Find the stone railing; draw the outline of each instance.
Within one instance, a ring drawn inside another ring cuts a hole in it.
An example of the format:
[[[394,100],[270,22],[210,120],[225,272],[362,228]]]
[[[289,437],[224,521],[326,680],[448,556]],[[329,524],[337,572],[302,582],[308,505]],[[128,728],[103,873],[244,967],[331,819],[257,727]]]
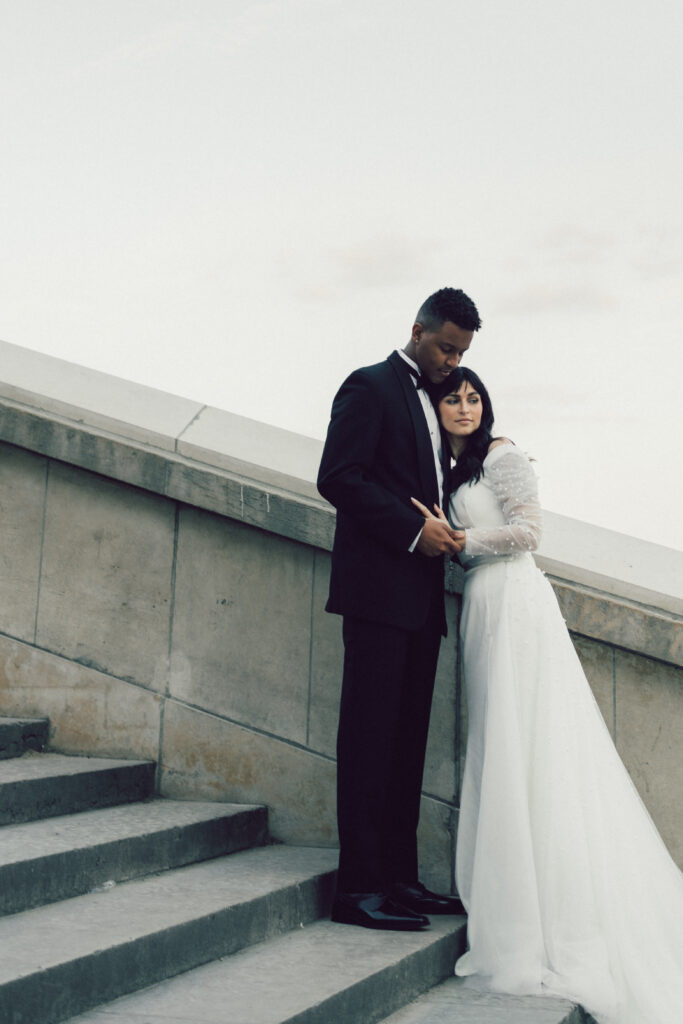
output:
[[[288,843],[335,844],[335,737],[342,655],[340,621],[324,612],[335,514],[314,489],[320,442],[0,342],[0,713],[49,715],[52,747],[68,752],[147,757],[157,760],[159,792],[170,796],[267,803],[273,836]],[[622,757],[673,854],[683,862],[683,824],[680,812],[683,695],[681,691],[682,554],[549,514],[539,562],[552,579],[575,644]],[[426,767],[421,825],[421,866],[426,880],[447,888],[451,883],[465,717],[456,646],[459,584],[456,570],[447,581],[450,636],[442,645]]]

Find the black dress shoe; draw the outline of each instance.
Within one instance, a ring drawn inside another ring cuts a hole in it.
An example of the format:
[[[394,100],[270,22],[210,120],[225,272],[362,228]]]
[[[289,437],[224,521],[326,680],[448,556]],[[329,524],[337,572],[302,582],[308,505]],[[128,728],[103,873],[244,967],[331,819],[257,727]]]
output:
[[[411,931],[419,930],[429,925],[429,919],[420,914],[413,912],[383,893],[347,893],[337,895],[333,905],[331,917],[333,922],[352,924],[375,929]]]
[[[430,891],[421,882],[392,884],[389,890],[390,896],[400,904],[418,914],[433,914],[466,915],[466,910],[458,897],[437,894]]]

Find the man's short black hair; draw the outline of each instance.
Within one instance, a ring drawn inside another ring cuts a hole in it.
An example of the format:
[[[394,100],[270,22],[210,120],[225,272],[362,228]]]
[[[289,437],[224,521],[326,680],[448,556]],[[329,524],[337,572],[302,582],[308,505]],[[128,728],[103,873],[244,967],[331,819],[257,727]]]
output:
[[[462,290],[449,287],[444,287],[427,298],[420,308],[414,321],[421,324],[425,330],[437,330],[443,326],[444,322],[449,321],[464,330],[477,331],[481,326],[481,322],[476,306],[472,301]]]

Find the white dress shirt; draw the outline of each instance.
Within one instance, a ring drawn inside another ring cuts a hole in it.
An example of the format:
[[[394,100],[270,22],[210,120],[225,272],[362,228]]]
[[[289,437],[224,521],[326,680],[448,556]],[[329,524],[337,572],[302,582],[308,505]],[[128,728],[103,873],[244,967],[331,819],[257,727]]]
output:
[[[441,461],[441,436],[437,414],[429,396],[424,389],[420,388],[417,393],[421,403],[430,435],[434,458],[438,487],[438,494],[442,495],[443,483],[443,471]],[[399,356],[420,375],[421,372],[417,364],[401,350],[397,350]],[[410,553],[414,551],[422,531],[421,528],[409,549]],[[418,380],[411,375],[414,384],[417,389]],[[421,500],[423,496],[413,495]]]

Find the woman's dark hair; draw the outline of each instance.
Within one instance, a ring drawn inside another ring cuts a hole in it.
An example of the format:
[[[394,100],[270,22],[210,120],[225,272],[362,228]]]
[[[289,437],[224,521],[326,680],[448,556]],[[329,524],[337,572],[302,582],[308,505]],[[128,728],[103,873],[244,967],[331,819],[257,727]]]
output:
[[[474,371],[467,367],[457,367],[433,393],[433,400],[438,409],[438,404],[448,395],[458,391],[465,381],[480,395],[482,406],[482,414],[480,426],[467,439],[466,444],[450,474],[448,485],[448,494],[454,492],[459,486],[470,481],[477,482],[484,472],[483,463],[492,440],[492,431],[494,423],[494,414],[489,394],[482,381]]]

